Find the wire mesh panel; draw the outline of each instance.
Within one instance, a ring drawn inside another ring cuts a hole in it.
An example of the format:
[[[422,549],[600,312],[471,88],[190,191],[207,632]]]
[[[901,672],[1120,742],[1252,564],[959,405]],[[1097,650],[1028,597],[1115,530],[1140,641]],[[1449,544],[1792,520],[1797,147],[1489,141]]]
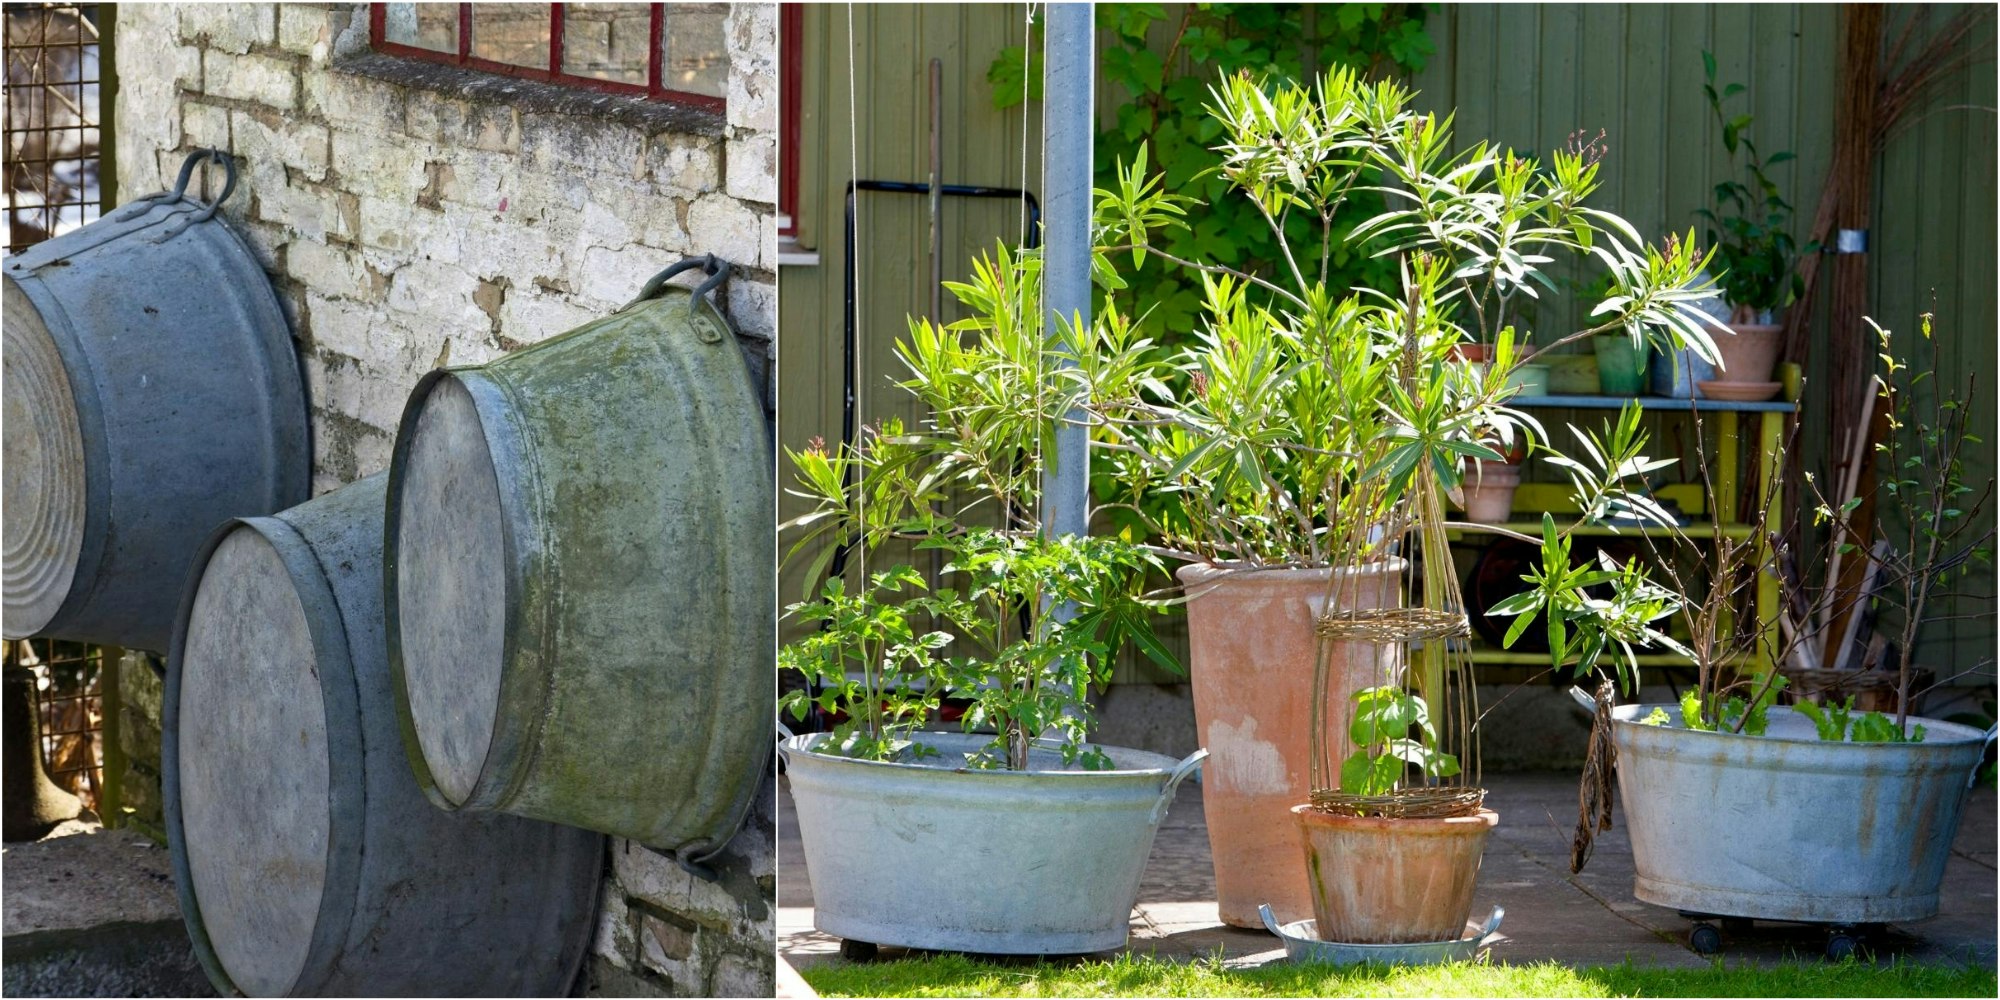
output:
[[[35,703],[47,773],[57,785],[79,796],[85,805],[102,812],[104,779],[104,716],[103,682],[108,666],[108,653],[100,647],[59,640],[33,639],[6,642],[5,667],[9,670],[24,669],[34,674]]]
[[[101,169],[103,150],[110,140],[108,80],[101,78],[102,54],[108,50],[100,36],[100,5],[8,4],[5,9],[5,102],[6,177],[9,230],[5,249],[10,253],[94,221],[110,201],[111,171]]]
[[[109,10],[98,5],[7,4],[4,41],[4,130],[8,229],[5,252],[12,253],[94,221],[111,201],[111,174],[102,164],[109,141],[109,80],[99,74],[109,52],[98,19]],[[53,780],[102,812],[104,782],[104,684],[107,650],[79,643],[51,640],[23,640],[6,642],[5,666],[33,672],[45,767]]]

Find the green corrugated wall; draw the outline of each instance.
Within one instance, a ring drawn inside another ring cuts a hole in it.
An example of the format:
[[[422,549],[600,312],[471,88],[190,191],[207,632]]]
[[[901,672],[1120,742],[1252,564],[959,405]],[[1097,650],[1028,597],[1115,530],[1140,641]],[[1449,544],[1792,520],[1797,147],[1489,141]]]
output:
[[[1442,6],[1429,16],[1436,53],[1414,80],[1426,108],[1457,111],[1457,130],[1539,152],[1556,147],[1575,129],[1606,130],[1611,150],[1596,203],[1619,211],[1650,236],[1690,227],[1728,164],[1701,92],[1703,48],[1716,53],[1721,81],[1746,83],[1755,139],[1766,153],[1788,148],[1798,157],[1774,171],[1805,227],[1812,219],[1831,149],[1839,37],[1836,7],[1808,5],[1583,5]],[[847,7],[806,5],[803,30],[800,239],[819,262],[781,267],[780,440],[788,446],[840,434],[841,192],[849,176],[850,120],[862,177],[922,181],[928,172],[927,63],[944,59],[944,177],[950,183],[1020,186],[1023,175],[1023,114],[993,111],[985,76],[994,55],[1024,36],[1020,5],[858,5],[852,8],[852,61]],[[1935,291],[1948,371],[1982,373],[1978,477],[1993,474],[1996,315],[1995,76],[1989,60],[1948,77],[1891,138],[1878,172],[1871,261],[1873,314],[1892,329],[1910,331]],[[923,198],[864,195],[861,288],[865,417],[920,418],[890,379],[900,373],[889,345],[928,304],[928,235]],[[1990,676],[1994,641],[1992,574],[1985,573],[1959,607],[1984,616],[1939,627],[1921,658],[1948,673],[1985,661]],[[1015,207],[948,205],[945,215],[946,276],[961,276],[967,259],[998,235],[1019,236]],[[1027,187],[1040,188],[1039,120],[1027,122]],[[785,601],[797,600],[801,581],[795,568],[781,583]],[[1804,441],[1825,440],[1827,432],[1808,415]],[[855,118],[848,115],[850,64],[867,68],[853,77]],[[1552,312],[1535,323],[1552,330],[1572,318]],[[1924,16],[1940,22],[1953,8],[1929,8]],[[1994,23],[1981,27],[1990,52]],[[788,496],[785,517],[801,508]]]

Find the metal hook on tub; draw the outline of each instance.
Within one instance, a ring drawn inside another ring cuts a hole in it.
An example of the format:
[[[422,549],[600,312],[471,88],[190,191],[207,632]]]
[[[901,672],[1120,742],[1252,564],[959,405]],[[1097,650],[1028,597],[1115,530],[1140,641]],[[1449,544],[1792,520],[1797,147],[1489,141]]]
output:
[[[710,297],[711,293],[729,279],[732,267],[730,262],[712,253],[686,259],[667,268],[655,275],[647,281],[638,295],[626,308],[657,296],[670,278],[689,270],[699,267],[708,278],[693,290],[689,304],[690,316],[695,313],[698,303],[708,298],[710,306],[720,311]]]

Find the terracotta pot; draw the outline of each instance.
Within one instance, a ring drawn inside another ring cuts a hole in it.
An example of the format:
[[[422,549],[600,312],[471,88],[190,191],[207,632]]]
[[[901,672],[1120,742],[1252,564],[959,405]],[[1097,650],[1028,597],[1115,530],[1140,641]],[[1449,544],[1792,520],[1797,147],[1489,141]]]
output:
[[[1722,362],[1714,381],[1734,383],[1762,383],[1770,381],[1782,343],[1783,326],[1776,325],[1732,323],[1727,326],[1730,333],[1715,335],[1714,339]]]
[[[1393,819],[1330,814],[1299,804],[1291,810],[1303,835],[1306,865],[1312,879],[1314,916],[1322,940],[1355,944],[1421,943],[1454,940],[1464,935],[1486,838],[1498,821],[1497,813],[1482,808],[1476,815],[1441,819]]]
[[[1478,459],[1475,466],[1468,469],[1462,481],[1463,505],[1467,520],[1484,524],[1498,524],[1507,522],[1511,516],[1513,498],[1521,478],[1520,465]]]
[[[1492,352],[1492,344],[1467,342],[1454,345],[1451,349],[1451,356],[1458,360],[1474,362],[1490,362]]]
[[[1311,893],[1299,861],[1302,845],[1297,824],[1287,815],[1293,804],[1310,798],[1310,696],[1318,646],[1314,622],[1323,609],[1330,569],[1244,571],[1190,564],[1177,573],[1188,594],[1191,685],[1200,742],[1211,754],[1204,767],[1203,798],[1221,920],[1236,927],[1262,927],[1257,908],[1267,902],[1286,923],[1311,916]],[[1336,651],[1335,704],[1348,707],[1353,690],[1390,682],[1401,658],[1366,644],[1342,644]],[[1358,608],[1400,606],[1403,561],[1397,560],[1344,583]],[[1338,710],[1327,722],[1334,731],[1345,732],[1350,721]]]

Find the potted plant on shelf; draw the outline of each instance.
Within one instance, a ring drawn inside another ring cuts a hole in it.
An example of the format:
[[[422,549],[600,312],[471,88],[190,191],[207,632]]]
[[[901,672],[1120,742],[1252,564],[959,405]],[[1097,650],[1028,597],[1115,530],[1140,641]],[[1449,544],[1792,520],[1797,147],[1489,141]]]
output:
[[[1693,279],[1707,261],[1688,239],[1649,249],[1618,217],[1583,204],[1596,185],[1596,156],[1587,147],[1557,151],[1546,164],[1479,142],[1456,154],[1446,125],[1408,109],[1409,90],[1335,70],[1311,88],[1226,77],[1213,92],[1225,181],[1268,220],[1286,257],[1276,275],[1251,274],[1161,251],[1156,232],[1179,224],[1191,200],[1163,190],[1139,161],[1099,198],[1099,239],[1106,257],[1155,255],[1201,274],[1205,316],[1191,346],[1174,352],[1118,335],[1112,322],[1078,350],[1104,506],[1119,511],[1162,552],[1188,563],[1177,572],[1187,595],[1195,712],[1202,741],[1213,753],[1203,784],[1222,920],[1254,927],[1266,902],[1287,922],[1308,915],[1316,897],[1294,808],[1312,802],[1358,755],[1387,786],[1386,799],[1423,798],[1440,781],[1458,788],[1449,808],[1478,817],[1477,766],[1447,774],[1442,755],[1460,755],[1472,722],[1437,703],[1470,692],[1461,674],[1426,659],[1462,645],[1461,632],[1365,638],[1326,624],[1355,616],[1462,622],[1463,610],[1437,590],[1443,569],[1413,577],[1411,561],[1441,557],[1440,531],[1478,526],[1443,521],[1443,498],[1461,489],[1465,461],[1496,461],[1538,427],[1508,404],[1512,369],[1537,355],[1608,331],[1714,354],[1687,305],[1705,293]],[[1613,278],[1588,327],[1551,339],[1535,351],[1512,349],[1520,306],[1553,286],[1542,267],[1556,254],[1597,260]],[[1400,272],[1397,295],[1331,288],[1318,275],[1337,237],[1348,251],[1393,257]],[[1328,747],[1315,764],[1317,733],[1351,734],[1356,716],[1410,718],[1420,697],[1442,744],[1431,744],[1421,726],[1354,748]],[[1348,191],[1379,189],[1395,208],[1342,235],[1326,229]],[[1321,223],[1317,245],[1293,250],[1288,219]],[[1487,367],[1459,362],[1464,343],[1494,345]],[[1406,753],[1436,763],[1405,775]],[[1419,825],[1391,819],[1386,828],[1414,835]],[[1426,664],[1406,677],[1403,662]]]
[[[996,256],[979,263],[974,281],[950,286],[974,316],[945,328],[917,320],[896,349],[912,372],[904,384],[936,414],[930,427],[912,430],[892,421],[869,430],[853,448],[787,450],[812,511],[786,526],[800,532],[792,557],[829,543],[847,546],[866,578],[855,589],[837,575],[789,613],[819,630],[783,647],[779,663],[809,682],[781,699],[795,720],[815,707],[841,721],[829,732],[795,736],[782,743],[820,929],[845,939],[844,953],[864,956],[880,944],[988,953],[1065,955],[1123,946],[1146,857],[1176,788],[1206,754],[1181,759],[1090,743],[1089,689],[1106,681],[1119,646],[1130,640],[1172,668],[1148,621],[1162,609],[1139,592],[1159,557],[1116,537],[1050,536],[1034,519],[1047,442],[1072,403],[1053,378],[1055,341],[1044,336],[1034,254]],[[944,587],[933,591],[917,571],[899,563],[871,572],[899,542],[945,553]],[[946,694],[967,700],[960,733],[932,731]],[[829,546],[810,574],[823,574]]]
[[[1793,211],[1768,173],[1770,168],[1793,158],[1789,151],[1762,157],[1747,132],[1754,118],[1748,114],[1728,115],[1723,104],[1746,89],[1735,82],[1717,91],[1715,56],[1704,50],[1704,91],[1734,172],[1741,166],[1740,174],[1715,184],[1715,207],[1697,213],[1712,226],[1708,234],[1723,272],[1719,280],[1730,308],[1729,334],[1715,338],[1721,357],[1715,379],[1698,384],[1702,393],[1710,398],[1747,401],[1773,398],[1783,387],[1771,379],[1783,341],[1779,314],[1803,288],[1793,266],[1797,249],[1788,227]]]
[[[1915,373],[1894,358],[1888,332],[1877,327],[1885,369],[1876,380],[1880,406],[1892,415],[1890,435],[1878,446],[1877,525],[1895,525],[1872,539],[1860,537],[1849,521],[1860,499],[1815,497],[1814,515],[1827,536],[1815,563],[1799,563],[1773,543],[1775,527],[1759,517],[1748,537],[1729,538],[1716,523],[1707,573],[1682,575],[1665,557],[1659,561],[1692,640],[1682,650],[1697,667],[1697,682],[1676,705],[1629,705],[1608,709],[1609,685],[1592,701],[1612,742],[1636,869],[1634,892],[1640,900],[1694,914],[1828,924],[1828,956],[1853,954],[1864,926],[1934,916],[1937,893],[1967,791],[1995,732],[1913,716],[1913,650],[1924,627],[1942,618],[1939,604],[1974,565],[1990,564],[1992,521],[1982,516],[1993,482],[1974,488],[1966,478],[1970,390],[1911,392],[1936,369]],[[1837,625],[1859,602],[1834,588],[1840,555],[1868,560],[1902,653],[1894,679],[1895,707],[1891,713],[1856,711],[1852,699],[1777,705],[1790,677],[1823,675],[1850,639]],[[1793,580],[1775,612],[1746,614],[1746,595],[1770,577]],[[1705,919],[1693,924],[1689,943],[1705,954],[1721,948],[1720,931]],[[1826,567],[1828,587],[1804,588],[1786,566]],[[1668,518],[1652,521],[1676,549],[1697,544]],[[1812,859],[1810,881],[1799,880],[1801,857]],[[1923,342],[1932,345],[1930,316],[1923,317]]]

